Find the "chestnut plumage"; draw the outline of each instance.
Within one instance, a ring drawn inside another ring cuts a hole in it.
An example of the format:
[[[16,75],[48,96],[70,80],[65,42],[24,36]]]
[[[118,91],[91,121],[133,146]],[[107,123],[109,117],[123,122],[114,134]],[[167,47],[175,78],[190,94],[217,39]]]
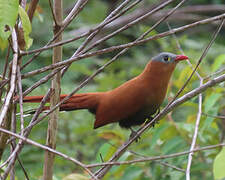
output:
[[[95,114],[96,119],[94,125],[94,129],[111,123],[118,122],[121,127],[126,128],[130,128],[131,126],[140,125],[145,122],[147,118],[151,118],[152,115],[158,110],[164,99],[166,94],[168,84],[172,74],[178,62],[184,60],[188,59],[188,57],[183,55],[176,55],[171,53],[163,52],[153,58],[146,66],[142,73],[136,77],[126,82],[120,86],[112,90],[104,92],[86,93],[77,94],[73,95],[70,99],[60,106],[60,111],[69,111],[81,109],[88,109],[90,112]],[[24,98],[24,102],[40,102],[44,96],[28,96]],[[62,99],[68,95],[61,95],[61,99]],[[50,107],[45,107],[46,110]]]

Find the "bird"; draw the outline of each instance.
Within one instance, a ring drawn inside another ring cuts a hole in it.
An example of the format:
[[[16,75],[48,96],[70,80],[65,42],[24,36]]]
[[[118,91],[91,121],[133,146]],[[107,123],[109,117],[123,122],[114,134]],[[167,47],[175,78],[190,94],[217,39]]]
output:
[[[180,61],[189,59],[184,55],[176,55],[172,53],[166,52],[162,52],[155,56],[148,62],[143,71],[139,75],[128,81],[127,81],[115,89],[104,92],[95,92],[75,94],[60,106],[60,111],[70,111],[82,109],[88,109],[91,113],[95,114],[94,129],[113,123],[119,123],[119,126],[123,128],[128,128],[132,130],[132,127],[144,124],[147,119],[152,119],[152,117],[159,109],[166,95],[168,84],[172,74],[176,66]],[[27,96],[23,98],[23,102],[28,103],[40,103],[44,96]],[[65,93],[64,95],[60,95],[60,101],[67,96]],[[50,109],[47,105],[44,109]]]

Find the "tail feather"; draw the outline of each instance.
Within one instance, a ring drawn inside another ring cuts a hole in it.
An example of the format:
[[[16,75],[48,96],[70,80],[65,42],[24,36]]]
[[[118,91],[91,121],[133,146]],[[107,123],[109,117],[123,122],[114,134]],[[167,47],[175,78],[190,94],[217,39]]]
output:
[[[84,93],[80,94],[75,94],[64,103],[60,106],[60,111],[70,111],[80,109],[88,109],[92,112],[95,112],[97,107],[99,103],[100,97],[102,93]],[[24,97],[23,101],[27,103],[36,103],[41,102],[41,101],[43,98],[43,96],[26,96],[28,97]],[[64,99],[67,95],[61,95],[60,98],[60,100]],[[49,109],[49,108],[47,105],[44,110]],[[50,100],[46,101],[49,102],[49,101]]]

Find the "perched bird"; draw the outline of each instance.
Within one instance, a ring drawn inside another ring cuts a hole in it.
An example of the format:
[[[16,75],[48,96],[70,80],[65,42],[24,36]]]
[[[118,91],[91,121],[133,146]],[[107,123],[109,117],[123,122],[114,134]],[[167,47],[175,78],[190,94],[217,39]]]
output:
[[[75,94],[63,104],[60,107],[60,111],[69,111],[81,109],[87,109],[97,117],[94,123],[94,129],[111,123],[118,122],[121,127],[126,128],[131,128],[131,126],[140,125],[144,123],[147,119],[151,119],[151,116],[155,114],[164,100],[166,93],[168,84],[172,74],[176,66],[179,61],[188,59],[188,57],[183,55],[177,55],[167,52],[163,52],[152,58],[152,59],[146,66],[144,70],[141,74],[134,78],[126,82],[120,86],[112,90],[104,92],[87,93]],[[39,102],[42,100],[43,96],[28,96],[24,98],[24,102],[32,102],[30,103]],[[61,99],[62,99],[68,95],[61,95]],[[45,107],[45,109],[49,109],[49,107]]]

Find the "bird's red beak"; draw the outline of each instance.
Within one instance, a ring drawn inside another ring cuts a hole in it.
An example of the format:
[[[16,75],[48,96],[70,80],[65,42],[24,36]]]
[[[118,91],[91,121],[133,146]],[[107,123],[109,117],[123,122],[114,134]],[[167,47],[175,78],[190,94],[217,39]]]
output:
[[[177,62],[188,59],[188,57],[184,55],[177,55],[175,59],[176,63]]]

